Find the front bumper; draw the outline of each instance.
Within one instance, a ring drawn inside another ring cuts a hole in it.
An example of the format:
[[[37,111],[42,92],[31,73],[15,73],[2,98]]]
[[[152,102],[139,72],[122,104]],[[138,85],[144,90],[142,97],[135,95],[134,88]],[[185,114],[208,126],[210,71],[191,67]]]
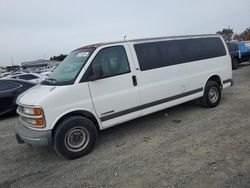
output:
[[[17,134],[16,136],[17,142],[21,144],[24,143],[31,144],[29,145],[36,146],[41,146],[50,145],[52,142],[52,132],[51,130],[41,131],[31,129],[25,126],[20,122],[15,127],[15,129]]]

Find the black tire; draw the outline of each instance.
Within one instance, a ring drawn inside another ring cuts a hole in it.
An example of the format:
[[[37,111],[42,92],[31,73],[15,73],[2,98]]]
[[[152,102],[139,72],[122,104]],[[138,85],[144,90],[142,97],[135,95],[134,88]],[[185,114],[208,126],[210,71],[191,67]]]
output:
[[[75,159],[83,156],[91,152],[94,148],[97,136],[97,131],[95,126],[92,121],[84,117],[80,116],[73,116],[64,120],[59,124],[54,133],[53,141],[53,145],[55,150],[57,154],[64,158],[69,159]]]
[[[238,69],[239,66],[239,62],[240,63],[238,58],[233,58],[232,61],[232,69],[234,70]]]
[[[200,98],[201,103],[204,107],[211,108],[215,107],[220,103],[221,97],[221,88],[219,83],[215,81],[208,81],[205,87],[204,93],[203,97]]]

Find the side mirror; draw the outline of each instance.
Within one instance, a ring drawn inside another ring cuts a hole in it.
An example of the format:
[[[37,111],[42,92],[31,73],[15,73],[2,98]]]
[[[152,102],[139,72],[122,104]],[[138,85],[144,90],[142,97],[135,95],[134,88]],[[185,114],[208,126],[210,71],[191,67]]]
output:
[[[103,72],[102,65],[100,64],[93,64],[92,67],[93,73],[89,78],[90,81],[94,81],[99,79],[103,77]]]

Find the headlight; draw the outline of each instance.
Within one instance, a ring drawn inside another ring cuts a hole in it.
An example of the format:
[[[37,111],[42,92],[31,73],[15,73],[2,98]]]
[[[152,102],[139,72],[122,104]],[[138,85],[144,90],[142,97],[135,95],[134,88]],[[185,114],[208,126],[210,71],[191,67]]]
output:
[[[28,114],[26,115],[30,115],[41,116],[42,114],[42,109],[41,108],[37,108],[23,107],[23,113]]]
[[[42,108],[35,106],[37,107],[27,106],[19,106],[17,110],[17,112],[20,116],[20,121],[21,121],[28,126],[41,128],[44,127],[45,127],[45,119],[44,114]]]

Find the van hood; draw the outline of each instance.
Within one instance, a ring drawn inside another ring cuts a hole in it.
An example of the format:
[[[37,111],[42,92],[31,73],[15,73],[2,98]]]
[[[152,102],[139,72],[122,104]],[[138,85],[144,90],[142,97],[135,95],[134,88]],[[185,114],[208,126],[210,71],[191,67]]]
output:
[[[23,93],[18,97],[17,102],[18,104],[29,105],[37,105],[37,102],[46,96],[57,88],[57,86],[50,86],[40,85],[36,85]]]

